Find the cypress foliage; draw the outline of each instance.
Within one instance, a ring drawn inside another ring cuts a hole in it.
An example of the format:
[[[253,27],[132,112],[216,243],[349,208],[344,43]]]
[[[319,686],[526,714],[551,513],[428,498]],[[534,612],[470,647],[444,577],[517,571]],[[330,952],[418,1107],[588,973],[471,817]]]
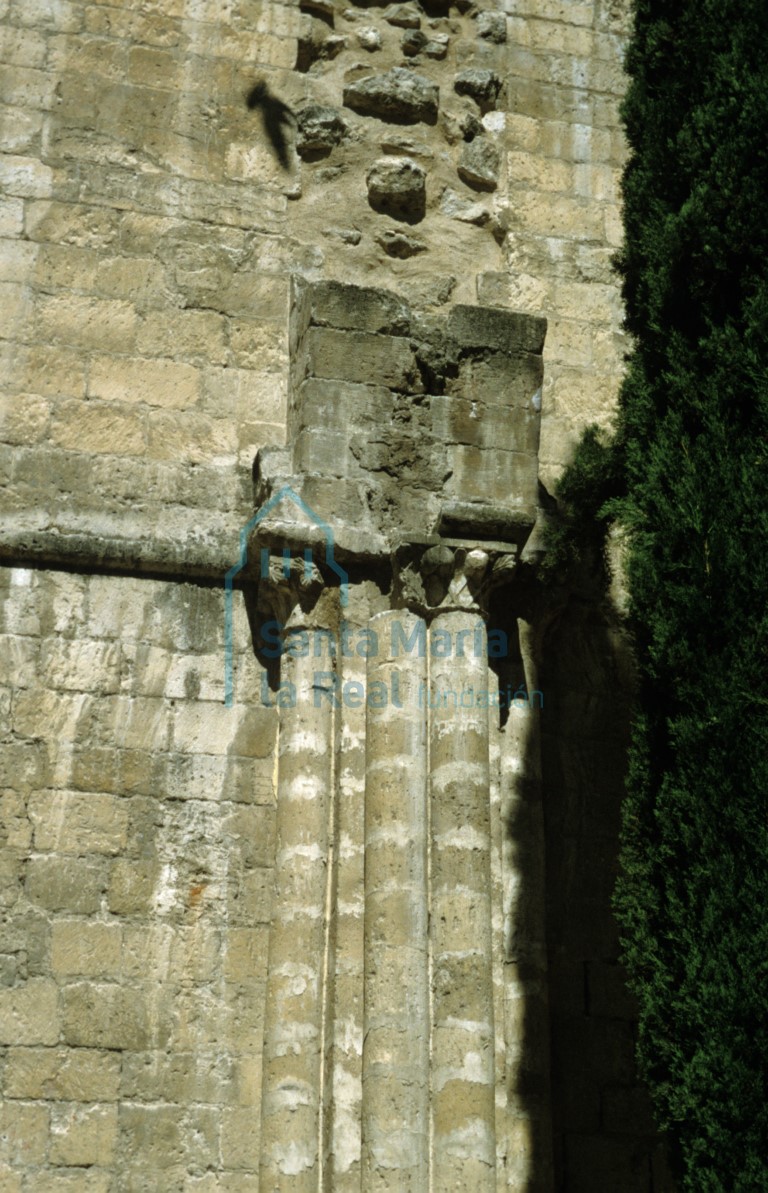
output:
[[[768,533],[768,6],[765,0],[635,0],[635,27],[627,61],[630,83],[623,111],[631,154],[624,178],[625,246],[619,263],[633,350],[622,395],[615,451],[623,478],[620,515],[629,532],[628,581],[640,679],[639,713],[634,727],[623,825],[622,872],[615,901],[630,979],[640,1003],[639,1055],[659,1119],[672,1141],[684,1193],[744,1193],[768,1190]]]

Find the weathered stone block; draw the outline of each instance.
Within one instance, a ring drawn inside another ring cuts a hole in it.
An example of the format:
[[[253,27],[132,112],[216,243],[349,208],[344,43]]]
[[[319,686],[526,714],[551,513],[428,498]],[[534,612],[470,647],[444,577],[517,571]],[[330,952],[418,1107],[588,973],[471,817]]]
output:
[[[178,311],[170,313],[165,311],[153,312],[145,316],[137,334],[136,343],[139,353],[151,356],[186,357],[192,360],[200,360],[208,364],[222,364],[226,359],[226,342],[224,318],[220,314],[206,311]]]
[[[59,1030],[58,990],[56,984],[49,979],[41,977],[29,980],[25,985],[9,988],[0,989],[0,1042],[13,1045],[28,1044],[52,1045],[58,1042]]]
[[[302,327],[313,325],[391,335],[407,335],[410,330],[411,315],[408,305],[401,297],[385,290],[347,285],[333,281],[324,281],[308,286],[296,281],[294,285],[294,309],[293,320]],[[368,383],[374,382],[375,378],[368,378]]]
[[[121,961],[121,930],[119,925],[93,922],[89,923],[78,920],[56,920],[52,926],[51,941],[51,971],[55,977],[70,976],[119,977]]]
[[[418,238],[399,230],[388,229],[376,235],[376,240],[390,257],[401,259],[407,259],[427,250],[427,244]]]
[[[89,369],[88,396],[112,402],[139,402],[151,405],[180,409],[194,405],[198,401],[200,381],[200,371],[193,366],[168,360],[126,359],[111,357],[103,357],[94,359]]]
[[[119,1127],[122,1145],[135,1164],[139,1159],[142,1167],[149,1171],[166,1172],[184,1160],[184,1136],[181,1123],[182,1107],[157,1105],[151,1106],[123,1103],[119,1111]]]
[[[0,1132],[3,1142],[3,1162],[22,1167],[44,1165],[47,1157],[49,1132],[49,1109],[47,1105],[20,1103],[6,1100],[0,1108]],[[9,1189],[22,1188],[13,1184],[13,1177],[11,1173]],[[0,1167],[0,1175],[5,1182],[5,1172]]]
[[[535,508],[538,478],[536,457],[532,454],[510,451],[480,449],[472,446],[457,445],[448,451],[454,474],[446,487],[449,495],[467,501],[505,502],[511,506]]]
[[[311,376],[366,384],[373,379],[378,383],[399,391],[420,392],[421,382],[414,352],[403,339],[360,332],[348,332],[316,327],[309,330],[306,340],[307,373]]]
[[[51,168],[31,158],[6,154],[0,165],[0,182],[8,195],[29,199],[47,198],[51,195],[52,172]],[[20,68],[0,67],[0,83],[21,73],[40,74],[43,72],[22,72]],[[6,92],[6,102],[13,102]]]
[[[89,914],[98,910],[106,880],[106,871],[101,863],[81,857],[52,857],[30,857],[26,867],[25,889],[27,897],[32,903],[51,911],[63,910],[76,914]]]
[[[109,1102],[117,1099],[120,1074],[120,1058],[116,1053],[83,1049],[37,1048],[17,1047],[9,1049],[6,1073],[6,1095],[13,1098],[60,1100],[75,1102]]]
[[[541,406],[540,396],[543,374],[543,362],[539,354],[529,353],[511,355],[504,351],[496,351],[476,357],[468,355],[460,360],[457,377],[448,379],[447,391],[496,408],[500,406]]]
[[[293,437],[297,436],[304,427],[320,427],[348,432],[350,426],[369,427],[385,425],[391,417],[394,401],[392,391],[382,386],[355,384],[311,378],[302,383],[297,397]]]
[[[462,398],[457,394],[436,396],[432,399],[433,423],[436,435],[446,443],[472,444],[482,448],[492,448],[502,443],[511,450],[524,451],[532,450],[531,435],[528,424],[532,422],[538,423],[538,419],[533,419],[525,409],[512,406],[485,407],[479,405],[477,401],[469,398]]]
[[[147,914],[152,907],[154,891],[159,877],[160,865],[155,861],[119,859],[112,866],[107,894],[108,907],[112,914],[121,915]]]
[[[359,475],[360,471],[349,449],[349,435],[343,431],[326,430],[320,427],[306,428],[294,439],[294,467],[302,473],[318,472],[324,475],[346,476],[351,473]]]
[[[546,319],[503,310],[459,305],[453,306],[448,319],[448,331],[461,347],[470,348],[488,347],[512,354],[522,352],[541,353],[546,332]]]
[[[50,1157],[52,1163],[64,1166],[108,1166],[113,1162],[117,1135],[117,1107],[108,1105],[80,1106],[67,1104],[54,1107],[52,1114],[52,1135]]]
[[[233,856],[246,869],[253,867],[270,867],[274,862],[275,832],[275,815],[274,808],[270,806],[251,806],[237,805],[235,810],[221,818],[222,831],[228,835]]]
[[[114,693],[118,690],[120,665],[119,648],[114,644],[88,640],[82,641],[48,639],[42,643],[40,661],[51,687],[67,691],[97,691],[105,695]]]
[[[462,180],[475,189],[489,191],[497,188],[501,158],[498,148],[486,137],[475,137],[472,141],[465,144],[461,153],[457,169]]]
[[[477,29],[479,37],[497,44],[502,44],[507,41],[506,17],[503,12],[499,13],[490,11],[477,13]]]
[[[416,223],[424,218],[426,207],[426,171],[411,159],[406,157],[386,157],[375,162],[366,175],[369,202],[375,210],[410,223]]]
[[[234,1169],[257,1170],[259,1165],[260,1134],[258,1120],[254,1121],[252,1108],[225,1108],[222,1113],[221,1122],[221,1146],[222,1162],[227,1168]]]
[[[385,8],[382,14],[385,21],[392,25],[410,29],[418,29],[421,23],[421,15],[417,5],[410,3],[394,3]]]
[[[344,90],[344,104],[365,115],[376,116],[383,120],[411,123],[423,122],[433,125],[437,119],[439,96],[438,87],[427,79],[404,68],[396,67],[386,74],[369,76],[348,84]]]
[[[67,295],[40,296],[36,309],[37,334],[45,341],[60,341],[83,348],[89,348],[99,351],[131,352],[136,335],[137,317],[135,309],[131,303],[118,300],[102,299],[73,294]]]
[[[81,1168],[72,1170],[62,1169],[55,1170],[47,1168],[29,1171],[26,1176],[24,1193],[110,1193],[111,1173]]]
[[[319,105],[310,105],[297,113],[297,133],[296,148],[302,158],[310,160],[317,156],[329,153],[336,145],[340,144],[347,132],[347,126],[339,111],[335,108]]]
[[[486,112],[494,108],[501,88],[501,78],[492,70],[480,68],[470,68],[459,72],[454,81],[454,89],[457,94],[470,96],[476,101],[482,112]]]
[[[59,403],[51,422],[51,439],[53,443],[66,449],[87,452],[133,455],[142,455],[146,449],[143,421],[140,415],[131,410],[121,410],[110,405],[95,403],[84,403],[72,400]]]
[[[35,829],[35,846],[37,850],[80,855],[87,852],[117,855],[127,844],[128,816],[127,802],[112,795],[67,791],[46,790],[34,793],[30,798],[29,814]]]
[[[150,1039],[150,1026],[146,1006],[138,990],[114,984],[83,982],[64,986],[61,994],[63,1039],[67,1044],[79,1047],[138,1050],[146,1047]]]
[[[226,936],[223,969],[225,979],[234,982],[249,982],[263,977],[268,949],[268,930],[263,926],[253,928],[231,928]]]

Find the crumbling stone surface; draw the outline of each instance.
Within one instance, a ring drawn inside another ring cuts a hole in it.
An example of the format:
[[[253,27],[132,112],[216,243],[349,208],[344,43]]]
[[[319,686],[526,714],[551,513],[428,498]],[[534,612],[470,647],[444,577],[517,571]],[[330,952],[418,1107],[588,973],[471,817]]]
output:
[[[497,73],[488,69],[470,68],[459,72],[454,81],[454,89],[458,95],[468,95],[477,102],[483,112],[489,111],[495,106],[501,87],[501,80]]]
[[[425,242],[400,230],[388,229],[376,235],[376,239],[389,257],[405,259],[426,251],[428,247]]]
[[[413,30],[404,33],[401,43],[401,48],[404,55],[408,57],[415,57],[422,54],[427,57],[438,60],[445,58],[448,51],[449,39],[447,34],[433,34],[430,38],[422,30]]]
[[[450,40],[448,34],[434,33],[427,42],[423,51],[426,57],[437,60],[443,60],[447,55]]]
[[[432,125],[437,119],[439,96],[439,88],[427,79],[405,68],[395,67],[386,74],[369,76],[349,84],[344,90],[344,102],[348,107],[367,115],[377,116],[384,120],[391,120],[411,123],[424,122]]]
[[[301,35],[298,41],[296,62],[295,67],[297,71],[304,73],[309,71],[317,61],[331,60],[338,56],[346,46],[348,40],[343,36],[330,32],[324,21],[305,15]]]
[[[291,343],[294,360],[289,426],[291,446],[286,456],[260,456],[258,502],[262,503],[287,482],[322,518],[333,522],[336,550],[352,558],[381,551],[391,535],[435,534],[443,516],[456,522],[458,507],[467,534],[475,517],[478,528],[499,519],[484,506],[514,506],[514,543],[523,540],[535,521],[540,405],[533,400],[541,387],[541,351],[546,322],[496,309],[455,306],[447,317],[414,318],[390,293],[348,286],[296,284],[291,317]],[[355,502],[368,513],[345,526],[340,493],[329,486],[332,478],[344,482],[343,508],[354,509]],[[377,381],[376,402],[358,409],[362,386]],[[413,246],[391,238],[388,251],[399,257],[410,256]],[[397,335],[367,330],[386,326],[397,329]]]
[[[476,137],[463,146],[458,165],[458,172],[463,181],[477,190],[492,191],[498,186],[500,163],[500,151],[487,137]]]
[[[391,292],[371,287],[352,286],[335,281],[316,282],[310,285],[296,280],[293,287],[294,294],[291,315],[291,353],[298,357],[300,339],[308,326],[328,326],[343,330],[354,330],[391,336],[407,336],[411,331],[411,314],[408,304],[402,297]]]
[[[347,126],[338,109],[319,105],[310,105],[299,112],[297,116],[297,133],[296,148],[300,156],[304,158],[329,152],[342,141],[347,131]]]
[[[374,52],[380,50],[382,46],[382,40],[379,32],[374,26],[367,26],[358,30],[356,35],[357,40],[361,47],[370,52]]]
[[[486,225],[490,218],[490,211],[481,203],[468,201],[450,188],[446,187],[441,194],[440,203],[441,212],[453,219],[480,226]]]
[[[426,171],[409,157],[385,157],[375,162],[366,176],[369,202],[374,209],[410,223],[418,222],[424,218],[426,203]]]
[[[406,3],[395,3],[385,8],[382,14],[385,21],[392,25],[410,29],[419,29],[421,22],[421,15],[417,5]]]
[[[421,30],[415,29],[407,32],[402,36],[401,47],[403,52],[406,56],[413,57],[419,54],[425,47],[428,43],[428,38]]]
[[[496,44],[503,44],[507,39],[506,18],[504,13],[487,11],[477,14],[477,30],[480,37]]]

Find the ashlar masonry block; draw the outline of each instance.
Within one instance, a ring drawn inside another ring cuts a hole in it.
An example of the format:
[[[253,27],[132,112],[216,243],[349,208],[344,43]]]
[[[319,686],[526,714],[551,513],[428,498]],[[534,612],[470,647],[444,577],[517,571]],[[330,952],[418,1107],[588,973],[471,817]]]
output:
[[[257,495],[261,503],[287,483],[334,532],[336,555],[362,559],[410,536],[433,536],[459,524],[464,536],[509,541],[522,548],[536,517],[544,319],[491,307],[454,306],[446,319],[421,319],[402,298],[388,291],[329,282],[313,284],[297,277],[293,282],[290,318],[291,386],[289,397],[288,449],[263,449],[257,460]],[[506,505],[515,516],[500,526],[498,511]]]

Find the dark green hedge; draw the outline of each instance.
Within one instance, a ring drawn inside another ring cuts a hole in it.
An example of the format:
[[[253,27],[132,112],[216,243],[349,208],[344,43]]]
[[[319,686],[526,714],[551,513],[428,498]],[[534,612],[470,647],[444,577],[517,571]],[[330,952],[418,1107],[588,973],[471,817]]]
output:
[[[620,264],[633,351],[622,395],[611,472],[620,475],[620,517],[629,532],[628,582],[640,680],[639,714],[634,729],[624,817],[621,878],[615,895],[625,958],[641,1007],[639,1053],[661,1126],[668,1129],[685,1193],[768,1191],[768,531],[768,2],[762,0],[637,0],[628,61],[630,84],[623,111],[631,155],[624,179],[625,245]]]

